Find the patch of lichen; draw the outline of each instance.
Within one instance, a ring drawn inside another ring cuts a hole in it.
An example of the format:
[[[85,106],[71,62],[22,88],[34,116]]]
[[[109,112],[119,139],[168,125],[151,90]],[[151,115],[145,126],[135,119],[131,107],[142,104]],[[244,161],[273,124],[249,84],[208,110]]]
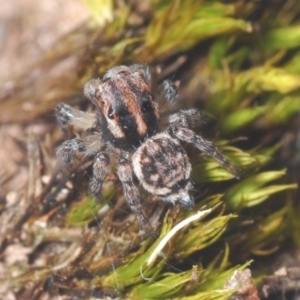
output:
[[[236,179],[211,158],[192,151],[194,192],[196,200],[195,211],[172,210],[165,215],[158,205],[150,209],[160,232],[157,238],[139,238],[135,218],[126,208],[122,194],[115,180],[107,180],[101,205],[96,203],[76,184],[80,174],[89,172],[88,168],[79,169],[67,178],[53,176],[52,186],[47,186],[35,202],[37,207],[28,206],[23,219],[16,218],[16,227],[31,238],[26,241],[33,250],[33,258],[39,245],[50,245],[56,250],[43,253],[43,262],[34,259],[31,265],[12,265],[18,275],[1,281],[19,293],[25,290],[33,292],[42,286],[54,297],[58,294],[84,298],[109,295],[126,299],[227,299],[237,289],[225,289],[225,282],[231,278],[234,271],[246,268],[253,255],[267,255],[279,250],[289,240],[299,245],[299,208],[294,200],[297,186],[287,169],[300,162],[295,152],[288,147],[283,150],[281,142],[290,135],[295,145],[300,97],[300,42],[298,17],[300,10],[300,4],[292,1],[278,1],[272,5],[264,6],[260,1],[155,1],[133,1],[113,3],[109,1],[86,1],[94,16],[79,28],[59,40],[56,45],[36,68],[42,70],[39,76],[20,76],[17,80],[18,89],[1,101],[0,120],[21,123],[34,122],[34,118],[41,118],[46,114],[51,114],[55,105],[62,100],[86,108],[81,90],[86,79],[100,76],[110,67],[123,63],[146,63],[153,67],[161,66],[162,72],[157,74],[159,80],[173,76],[181,81],[179,100],[187,107],[196,106],[205,110],[217,120],[216,130],[208,133],[204,123],[202,130],[204,135],[215,136],[214,142],[240,170],[240,179]],[[213,208],[213,212],[178,231],[159,254],[154,264],[147,265],[147,260],[162,239],[177,224],[200,210]],[[56,198],[69,180],[78,188],[79,194],[72,193],[60,201]],[[112,200],[113,204],[107,218],[97,212]],[[58,67],[67,58],[74,58],[76,63]],[[51,133],[53,146],[61,137],[56,133]],[[29,94],[32,108],[23,109]],[[38,225],[44,219],[45,227]],[[54,72],[55,68],[61,68],[61,72]]]

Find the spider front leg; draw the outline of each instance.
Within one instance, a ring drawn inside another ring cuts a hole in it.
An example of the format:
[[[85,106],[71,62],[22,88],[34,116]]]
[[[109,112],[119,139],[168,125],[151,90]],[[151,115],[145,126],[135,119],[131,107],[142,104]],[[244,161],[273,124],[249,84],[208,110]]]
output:
[[[64,103],[60,103],[56,106],[55,111],[55,115],[58,123],[63,130],[69,125],[67,124],[73,125],[77,127],[85,130],[91,128],[96,127],[97,123],[97,119],[96,115],[78,110]]]
[[[149,222],[142,209],[141,201],[138,189],[133,182],[133,170],[130,162],[127,158],[122,157],[119,162],[118,169],[118,176],[122,184],[123,189],[125,196],[127,202],[132,211],[136,216],[139,222],[140,230],[140,234],[150,233],[151,234],[154,232]]]
[[[190,143],[197,147],[200,151],[204,152],[204,153],[213,157],[225,168],[237,178],[239,178],[239,170],[228,161],[227,159],[215,145],[210,141],[204,139],[191,130],[187,128],[183,127],[179,127],[173,126],[175,127],[170,127],[169,130],[170,134],[176,138],[184,142]]]

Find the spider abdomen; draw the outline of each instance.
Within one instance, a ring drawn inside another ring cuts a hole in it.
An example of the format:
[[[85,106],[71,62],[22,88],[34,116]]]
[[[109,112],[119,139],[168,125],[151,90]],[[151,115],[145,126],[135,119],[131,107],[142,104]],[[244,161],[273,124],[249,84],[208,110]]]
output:
[[[191,165],[186,153],[181,146],[179,142],[166,133],[160,133],[149,139],[139,147],[132,157],[132,161],[135,174],[145,189],[162,200],[174,204],[179,203],[186,208],[191,208],[194,204],[193,198],[189,194],[189,190],[191,187],[190,179]]]

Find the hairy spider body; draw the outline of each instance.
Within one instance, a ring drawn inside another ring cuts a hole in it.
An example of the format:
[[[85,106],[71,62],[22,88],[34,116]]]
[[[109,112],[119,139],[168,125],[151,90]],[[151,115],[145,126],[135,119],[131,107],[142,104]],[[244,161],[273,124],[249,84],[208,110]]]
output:
[[[140,65],[118,66],[111,69],[104,75],[103,80],[97,79],[92,79],[85,84],[84,93],[97,108],[96,114],[79,111],[63,103],[59,104],[55,110],[56,118],[63,129],[70,123],[83,129],[91,129],[93,134],[85,138],[66,141],[59,147],[57,154],[61,165],[66,168],[70,167],[78,153],[94,158],[93,176],[90,182],[90,190],[93,196],[98,199],[101,192],[102,184],[105,178],[111,150],[116,150],[120,156],[118,166],[118,176],[122,184],[125,197],[129,205],[138,218],[141,232],[152,230],[143,211],[138,189],[134,183],[136,177],[143,187],[150,193],[166,202],[174,204],[178,203],[188,210],[194,206],[194,201],[189,192],[192,186],[190,180],[191,166],[187,154],[181,146],[180,141],[191,143],[200,150],[218,160],[220,164],[236,176],[237,172],[235,168],[213,144],[195,133],[192,129],[196,127],[201,121],[200,113],[196,109],[183,110],[169,117],[168,127],[164,132],[159,132],[159,118],[158,105],[154,98],[154,94],[151,88],[151,77],[147,67]],[[159,88],[163,91],[165,101],[173,102],[177,94],[175,86],[172,82],[165,80]]]
[[[166,133],[160,133],[147,140],[143,145],[141,145],[133,155],[132,160],[134,172],[137,177],[147,191],[164,201],[174,204],[179,203],[186,208],[192,208],[194,204],[193,198],[189,194],[189,190],[191,187],[190,181],[191,165],[186,153],[181,147],[179,142]]]
[[[100,110],[101,114],[99,120],[101,130],[103,134],[103,138],[117,148],[126,151],[132,151],[157,131],[159,117],[157,104],[154,102],[150,87],[146,80],[148,76],[144,70],[139,70],[137,64],[130,67],[120,66],[113,68],[107,72],[102,81],[98,80],[92,80],[86,83],[84,90],[86,95],[93,101]]]

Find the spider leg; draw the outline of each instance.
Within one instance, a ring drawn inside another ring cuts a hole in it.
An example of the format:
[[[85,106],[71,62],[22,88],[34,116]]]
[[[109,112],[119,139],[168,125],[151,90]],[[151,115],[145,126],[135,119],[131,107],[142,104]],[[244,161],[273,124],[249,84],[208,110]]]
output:
[[[92,195],[95,199],[99,200],[103,182],[106,176],[107,168],[109,162],[109,158],[107,154],[103,151],[103,143],[99,134],[93,134],[95,135],[88,136],[82,140],[77,138],[63,142],[61,146],[57,149],[57,155],[59,164],[63,169],[68,171],[74,166],[76,159],[78,155],[94,157],[93,170],[93,175],[89,183],[89,189]]]
[[[95,114],[84,112],[76,109],[64,103],[60,103],[56,106],[55,111],[55,115],[58,123],[62,129],[66,128],[68,124],[73,125],[84,130],[95,127],[97,124],[97,118]]]
[[[95,199],[99,200],[103,182],[106,176],[107,171],[107,167],[109,163],[109,157],[106,153],[102,152],[99,152],[96,156],[94,161],[93,168],[93,176],[90,181],[89,184],[89,188],[90,192]]]
[[[122,184],[126,200],[133,213],[135,214],[139,222],[140,230],[140,234],[148,233],[154,232],[149,222],[142,209],[141,201],[138,189],[133,182],[133,170],[130,162],[127,158],[122,157],[119,162],[118,169],[118,176]]]
[[[164,99],[168,101],[169,102],[174,103],[177,95],[177,87],[175,83],[173,81],[169,80],[164,80],[158,87],[158,94],[164,97]],[[130,66],[129,67],[132,73],[133,72],[140,72],[143,76],[149,86],[153,83],[152,76],[149,67],[146,65],[134,64]]]
[[[163,95],[166,100],[170,103],[174,103],[176,102],[176,98],[178,94],[177,89],[176,83],[175,83],[172,81],[168,80],[164,80],[158,87],[158,93]]]
[[[87,157],[93,157],[97,155],[98,153],[103,152],[104,148],[106,147],[105,144],[102,139],[101,133],[94,133],[94,134],[86,136],[82,141],[84,145],[84,156]]]
[[[204,114],[200,112],[196,109],[190,109],[186,110],[182,110],[177,113],[170,115],[169,120],[168,124],[172,127],[181,127],[193,129],[198,127],[200,124],[204,122]]]
[[[76,138],[69,140],[62,143],[57,150],[57,154],[58,162],[62,169],[69,170],[74,166],[77,156],[81,155],[85,157],[92,157],[97,155],[102,150],[103,146],[103,142],[100,134],[94,134],[83,139]]]
[[[204,152],[204,153],[213,157],[225,168],[237,178],[239,178],[239,172],[237,168],[230,163],[227,159],[215,145],[210,141],[204,139],[191,130],[187,128],[181,127],[170,127],[169,130],[170,134],[176,138],[184,142],[190,143],[197,147],[200,151]]]
[[[85,151],[85,147],[83,141],[77,138],[69,140],[68,140],[62,143],[59,147],[57,151],[57,154],[58,162],[62,169],[69,171],[73,166],[77,155],[84,152]]]

